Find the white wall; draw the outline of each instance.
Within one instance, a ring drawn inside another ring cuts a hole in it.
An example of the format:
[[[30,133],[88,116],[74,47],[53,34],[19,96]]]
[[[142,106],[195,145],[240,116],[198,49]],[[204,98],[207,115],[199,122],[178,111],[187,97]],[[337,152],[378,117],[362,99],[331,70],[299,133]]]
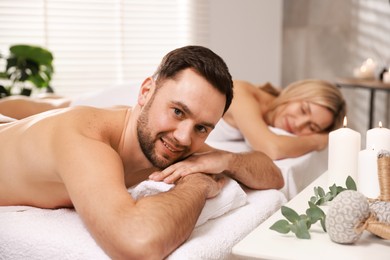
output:
[[[210,48],[223,57],[229,68],[234,79],[240,79],[249,81],[253,83],[260,84],[266,82],[270,82],[279,86],[281,82],[281,51],[282,37],[282,0],[210,0]]]
[[[285,0],[283,5],[284,11],[283,48],[282,84],[284,85],[303,78],[319,78],[335,82],[339,78],[353,78],[353,70],[368,58],[374,59],[378,65],[378,74],[381,69],[390,66],[390,5],[388,0],[377,0],[373,1],[361,0],[348,1],[330,0],[325,1],[309,0],[303,0],[297,1]],[[362,136],[362,148],[365,149],[366,133],[368,129],[369,91],[364,89],[342,88],[347,105],[348,127],[360,132]],[[390,93],[383,91],[376,91],[374,121],[376,127],[380,120],[384,127],[390,128]]]

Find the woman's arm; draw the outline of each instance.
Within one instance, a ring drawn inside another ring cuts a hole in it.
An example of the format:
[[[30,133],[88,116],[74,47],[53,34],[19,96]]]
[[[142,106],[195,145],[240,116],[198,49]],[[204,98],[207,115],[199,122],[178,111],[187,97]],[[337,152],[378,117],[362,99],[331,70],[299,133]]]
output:
[[[328,134],[316,134],[305,136],[290,136],[278,135],[272,132],[265,121],[262,113],[265,111],[264,106],[265,104],[260,104],[261,101],[256,97],[254,91],[258,91],[255,86],[244,82],[235,82],[235,97],[228,112],[235,124],[235,127],[239,129],[254,150],[263,152],[275,160],[300,156],[311,151],[324,149],[327,146]]]
[[[9,96],[11,97],[0,98],[0,114],[13,118],[17,119],[21,119],[43,112],[50,110],[59,108],[68,107],[70,103],[70,99],[58,97],[48,98],[37,98],[21,96]]]

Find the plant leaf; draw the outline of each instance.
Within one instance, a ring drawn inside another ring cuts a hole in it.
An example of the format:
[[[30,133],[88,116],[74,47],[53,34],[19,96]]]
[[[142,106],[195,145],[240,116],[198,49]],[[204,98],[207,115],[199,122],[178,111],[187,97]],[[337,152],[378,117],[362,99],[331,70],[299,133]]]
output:
[[[327,232],[325,222],[326,218],[326,214],[323,219],[322,217],[321,221],[320,219],[321,226],[324,232]]]
[[[39,46],[27,45],[19,44],[21,45],[14,45],[9,48],[10,49],[10,53],[15,55],[19,57],[24,57],[24,59],[28,59],[33,61],[39,64],[47,65],[51,65],[54,58],[53,57],[52,53],[48,50],[44,48]]]
[[[282,206],[281,209],[282,215],[286,217],[290,222],[294,223],[300,220],[300,217],[297,212],[290,208],[286,206]]]
[[[326,202],[325,198],[321,198],[314,204],[318,205],[322,205]]]
[[[319,196],[318,191],[318,187],[314,187],[314,191],[315,197],[318,197]]]
[[[310,233],[309,233],[307,225],[305,220],[300,220],[293,226],[296,226],[296,229],[294,233],[295,233],[296,237],[300,238],[301,239],[310,239]]]
[[[348,190],[352,190],[356,191],[357,189],[356,184],[352,177],[350,176],[348,176],[346,180],[346,186]]]
[[[273,224],[270,228],[272,230],[276,231],[280,233],[286,234],[291,231],[290,227],[290,223],[286,220],[279,220]]]
[[[329,192],[325,195],[324,200],[324,202],[331,201],[333,197],[331,193]]]
[[[318,193],[320,197],[324,197],[325,196],[325,192],[323,188],[322,187],[318,187]]]
[[[325,214],[322,210],[322,209],[317,206],[313,204],[313,206],[306,210],[306,213],[311,224],[313,224],[317,222],[317,221],[322,219],[323,217],[324,219]]]
[[[334,183],[331,187],[329,187],[331,195],[333,196],[331,197],[335,197],[337,194],[337,187]]]

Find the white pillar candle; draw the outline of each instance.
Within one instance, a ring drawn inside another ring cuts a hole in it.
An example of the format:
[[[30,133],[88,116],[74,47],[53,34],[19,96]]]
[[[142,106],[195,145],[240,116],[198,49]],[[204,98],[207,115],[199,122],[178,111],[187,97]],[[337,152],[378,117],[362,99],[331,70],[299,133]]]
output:
[[[373,128],[374,129],[369,129],[366,133],[366,149],[370,150],[375,149],[376,151],[383,150],[390,150],[390,129],[382,127],[382,123],[380,121],[379,123],[379,127]]]
[[[347,177],[350,176],[356,181],[357,179],[358,155],[361,148],[361,134],[351,129],[346,127],[347,123],[344,117],[344,127],[336,130],[329,133],[328,161],[328,179],[329,185],[337,184],[335,185],[345,187],[345,182]]]
[[[357,185],[358,191],[364,195],[369,198],[376,199],[380,194],[379,181],[378,176],[377,157],[378,151],[366,149],[359,152],[358,163],[358,174]]]

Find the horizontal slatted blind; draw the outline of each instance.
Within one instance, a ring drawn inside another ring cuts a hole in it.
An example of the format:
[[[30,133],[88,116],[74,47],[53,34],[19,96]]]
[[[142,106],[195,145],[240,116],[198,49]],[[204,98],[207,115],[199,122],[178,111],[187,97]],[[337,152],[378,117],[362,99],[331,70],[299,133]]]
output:
[[[208,5],[207,0],[60,0],[0,0],[0,49],[2,54],[8,49],[10,45],[20,43],[40,45],[46,47],[53,52],[55,73],[53,79],[52,84],[57,93],[62,95],[73,96],[83,92],[105,88],[117,83],[140,81],[154,72],[163,55],[174,48],[190,44],[208,45]]]

